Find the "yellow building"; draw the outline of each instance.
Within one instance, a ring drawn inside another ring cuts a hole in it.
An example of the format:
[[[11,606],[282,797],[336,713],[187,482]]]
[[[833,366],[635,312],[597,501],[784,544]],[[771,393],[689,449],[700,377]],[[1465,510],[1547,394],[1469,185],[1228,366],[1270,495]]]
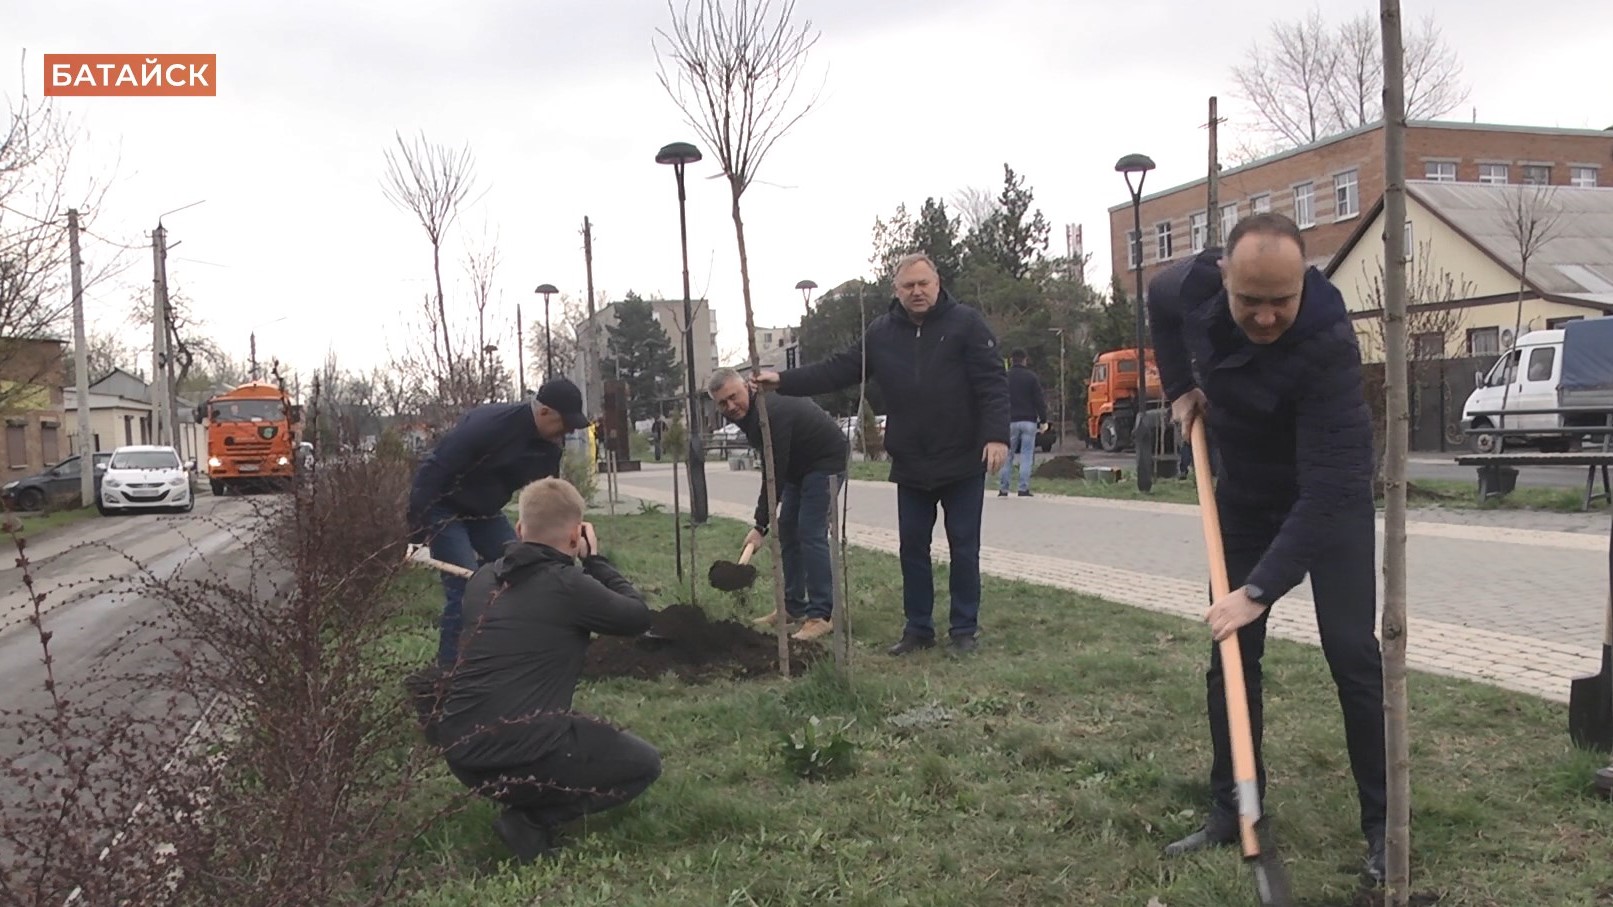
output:
[[[1406,201],[1409,358],[1421,360],[1473,357],[1493,359],[1514,342],[1516,332],[1555,328],[1568,321],[1613,314],[1613,188],[1436,182],[1407,181]],[[1381,198],[1325,269],[1353,314],[1366,362],[1383,362],[1382,321],[1383,204]]]

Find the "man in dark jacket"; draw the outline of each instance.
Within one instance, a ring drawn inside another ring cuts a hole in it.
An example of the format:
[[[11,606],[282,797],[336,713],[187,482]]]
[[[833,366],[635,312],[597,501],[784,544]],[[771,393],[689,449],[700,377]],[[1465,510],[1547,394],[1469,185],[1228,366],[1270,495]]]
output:
[[[558,825],[625,803],[641,794],[660,776],[660,754],[642,739],[598,720],[572,712],[573,695],[593,633],[636,637],[650,628],[652,615],[642,596],[600,553],[591,525],[583,522],[585,504],[576,489],[563,479],[547,478],[528,485],[519,496],[518,543],[470,579],[464,601],[465,627],[458,666],[445,677],[442,713],[434,731],[451,770],[461,782],[506,806],[494,828],[520,860],[527,861],[554,851]]]
[[[571,381],[560,377],[542,385],[531,402],[487,404],[470,410],[422,459],[414,477],[407,511],[412,544],[429,544],[432,558],[471,569],[498,556],[515,535],[502,510],[522,487],[539,478],[559,476],[564,439],[570,431],[588,427],[580,391]],[[450,665],[456,652],[465,579],[444,572],[441,579],[446,599],[440,622],[439,665]]]
[[[794,638],[813,641],[832,631],[833,586],[829,541],[830,477],[845,478],[849,454],[846,437],[837,422],[812,400],[773,395],[766,403],[773,452],[779,510],[777,525],[785,585],[787,619],[803,621]],[[762,427],[755,393],[734,369],[718,369],[708,383],[708,391],[721,414],[743,431],[751,447],[763,451]],[[764,458],[764,471],[753,527],[744,542],[759,548],[770,523]],[[778,619],[774,612],[755,621],[768,626]]]
[[[890,480],[896,484],[906,623],[901,639],[888,651],[895,656],[934,646],[932,537],[938,504],[943,509],[950,552],[950,636],[955,652],[975,652],[980,600],[979,555],[985,474],[998,471],[1006,458],[1009,433],[1007,382],[995,337],[979,311],[957,302],[941,284],[934,262],[920,252],[900,259],[892,274],[896,296],[888,312],[871,321],[859,342],[822,362],[782,372],[760,371],[755,379],[759,387],[790,396],[808,396],[835,391],[871,379],[879,381],[888,413],[883,445],[891,460]]]
[[[1040,428],[1047,420],[1047,409],[1042,385],[1034,372],[1028,368],[1026,350],[1015,348],[1010,355],[1012,364],[1007,376],[1010,406],[1010,456],[1004,461],[1000,475],[999,496],[1007,496],[1015,460],[1019,467],[1019,496],[1026,497],[1032,496],[1028,486],[1033,465],[1036,437]]]
[[[1367,872],[1382,881],[1386,808],[1384,720],[1380,647],[1375,635],[1376,594],[1372,430],[1356,336],[1342,297],[1318,270],[1305,264],[1303,237],[1292,221],[1277,213],[1248,216],[1229,232],[1225,254],[1212,248],[1163,272],[1151,282],[1148,298],[1155,350],[1164,390],[1184,430],[1202,416],[1219,464],[1216,496],[1232,593],[1211,605],[1206,615],[1214,640],[1238,633],[1262,795],[1267,777],[1259,755],[1262,726],[1261,662],[1269,608],[1310,574],[1322,649],[1338,691],[1350,761],[1358,791],[1361,827],[1368,843]],[[1236,841],[1238,825],[1220,651],[1212,647],[1206,695],[1215,758],[1210,769],[1213,803],[1205,827],[1166,848],[1173,855]]]

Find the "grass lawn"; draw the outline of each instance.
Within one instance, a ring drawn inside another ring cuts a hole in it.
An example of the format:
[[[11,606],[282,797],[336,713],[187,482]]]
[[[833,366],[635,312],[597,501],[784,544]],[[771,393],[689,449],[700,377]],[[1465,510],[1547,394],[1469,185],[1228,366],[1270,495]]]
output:
[[[47,513],[5,514],[9,517],[15,517],[21,525],[20,535],[25,539],[35,538],[42,534],[83,520],[97,517],[98,513],[94,507],[57,510]]]
[[[1476,482],[1452,480],[1418,480],[1413,483],[1414,492],[1409,502],[1411,508],[1435,506],[1446,509],[1479,510],[1538,510],[1574,513],[1582,512],[1583,486],[1554,488],[1520,487],[1502,498],[1480,503],[1477,497]],[[1174,503],[1197,504],[1193,481],[1181,479],[1157,479],[1149,494],[1138,491],[1132,470],[1126,469],[1117,483],[1089,482],[1083,479],[1033,478],[1031,491],[1036,494],[1061,495]],[[850,465],[849,478],[884,482],[889,476],[889,461],[855,461]],[[1593,501],[1592,511],[1607,510],[1607,502]],[[988,477],[988,490],[995,488],[995,477]],[[1017,489],[1017,470],[1009,491]]]
[[[1235,849],[1167,862],[1159,848],[1198,825],[1205,802],[1208,747],[1202,676],[1210,644],[1201,625],[1025,583],[985,579],[981,653],[963,662],[935,650],[904,661],[881,654],[900,629],[900,574],[894,558],[851,548],[852,621],[857,631],[852,678],[840,679],[828,659],[805,677],[704,685],[616,680],[581,687],[576,707],[609,718],[658,746],[664,758],[664,776],[638,802],[587,821],[557,861],[517,868],[489,826],[496,808],[483,802],[435,827],[419,849],[418,877],[436,879],[399,902],[418,907],[548,905],[1115,905],[1197,907],[1254,903],[1252,882]],[[1415,890],[1443,892],[1442,905],[1595,905],[1613,899],[1613,806],[1592,795],[1592,774],[1607,761],[1569,746],[1563,707],[1474,683],[1417,675],[1412,687]],[[1319,650],[1273,639],[1266,656],[1267,753],[1277,837],[1304,904],[1347,904],[1357,891],[1362,843],[1335,695]],[[605,550],[659,605],[680,600],[666,514],[593,517]],[[837,780],[808,781],[791,774],[777,749],[781,735],[801,729],[813,717],[852,721],[853,771]],[[747,604],[702,587],[699,603],[715,614],[746,617],[769,607],[766,553],[756,558],[762,578]],[[700,535],[700,551],[736,551],[745,527],[718,519]],[[412,623],[426,628],[440,604],[434,582],[422,579]],[[417,628],[395,641],[426,656],[435,638]]]

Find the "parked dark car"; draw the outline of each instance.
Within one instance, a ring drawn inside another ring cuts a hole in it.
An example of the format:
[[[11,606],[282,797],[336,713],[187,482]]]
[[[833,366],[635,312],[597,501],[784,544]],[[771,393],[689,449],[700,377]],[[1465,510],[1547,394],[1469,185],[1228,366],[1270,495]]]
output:
[[[81,457],[75,454],[41,473],[5,483],[0,495],[8,508],[20,511],[36,511],[66,506],[77,507],[80,501]],[[95,493],[99,498],[101,480],[112,455],[111,451],[94,453]]]

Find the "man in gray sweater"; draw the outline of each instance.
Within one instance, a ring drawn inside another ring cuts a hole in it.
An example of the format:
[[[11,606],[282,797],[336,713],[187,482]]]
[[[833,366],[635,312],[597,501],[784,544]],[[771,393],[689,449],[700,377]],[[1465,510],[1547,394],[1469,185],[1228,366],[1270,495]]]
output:
[[[793,637],[800,640],[816,640],[832,631],[833,586],[828,535],[830,512],[830,476],[845,478],[849,456],[847,439],[836,421],[811,399],[772,396],[766,399],[779,505],[778,527],[788,618],[803,621]],[[719,411],[743,431],[750,445],[760,452],[764,445],[756,393],[734,369],[723,368],[714,372],[707,389]],[[771,524],[765,472],[752,529],[745,544],[759,547]],[[770,625],[777,617],[772,612],[755,621],[760,625]]]

